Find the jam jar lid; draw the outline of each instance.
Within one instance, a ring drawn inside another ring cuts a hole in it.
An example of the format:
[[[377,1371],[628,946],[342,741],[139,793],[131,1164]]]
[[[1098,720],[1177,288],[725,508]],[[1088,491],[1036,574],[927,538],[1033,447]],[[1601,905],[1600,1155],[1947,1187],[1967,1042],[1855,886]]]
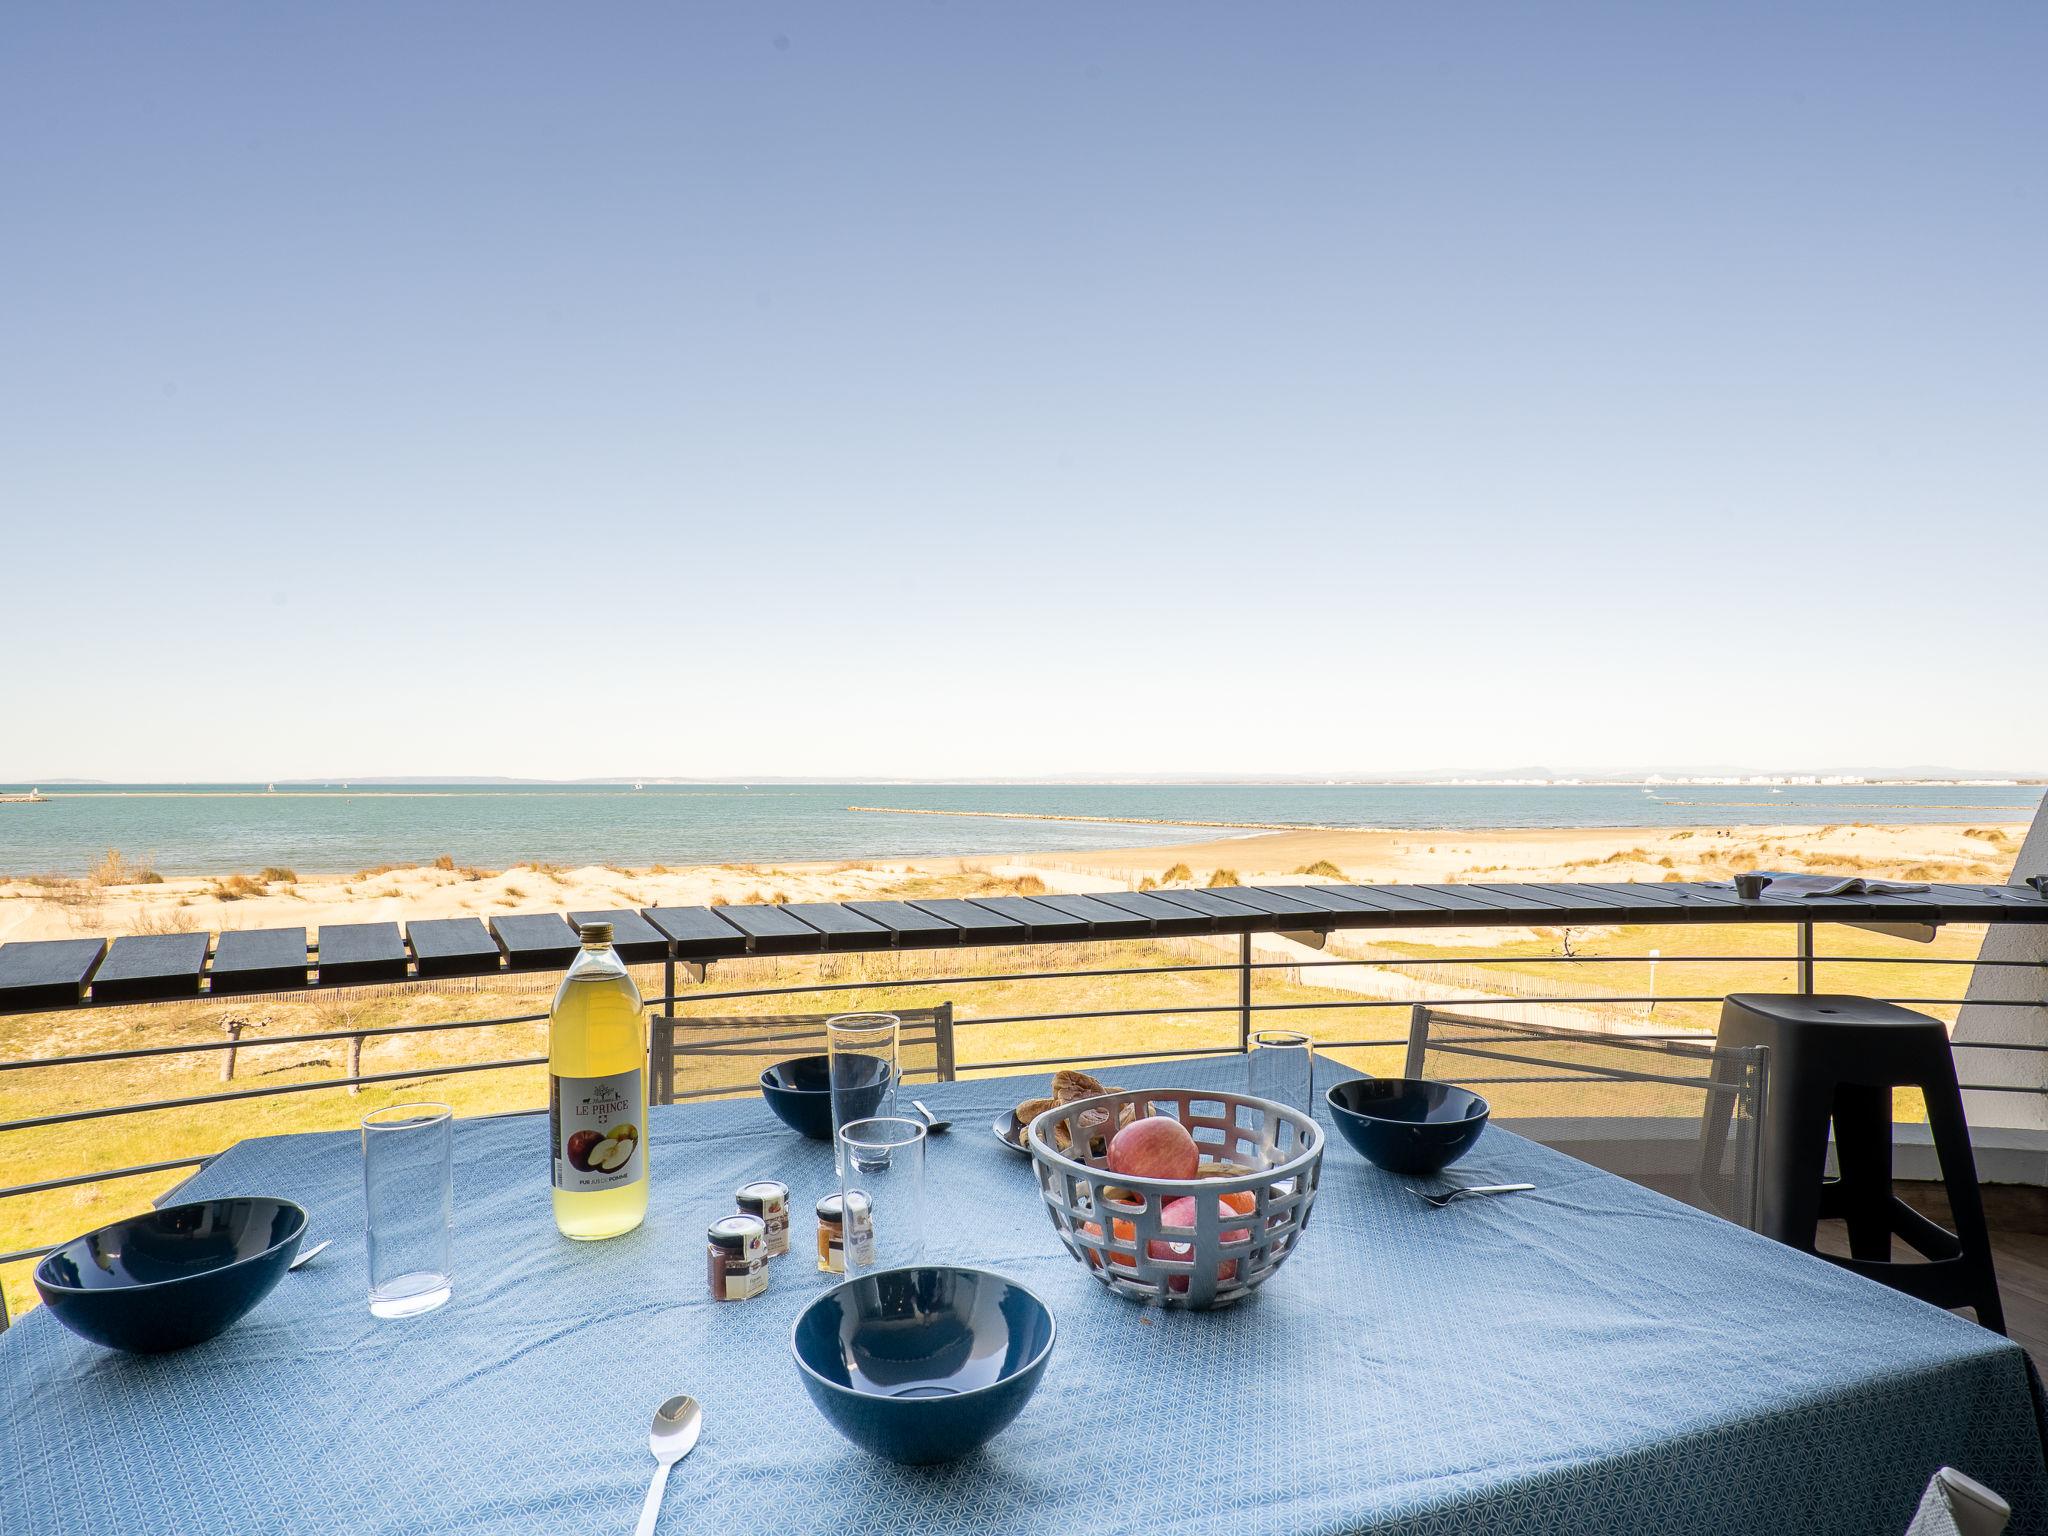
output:
[[[789,1196],[788,1186],[778,1181],[770,1180],[758,1180],[742,1185],[736,1193],[736,1201],[744,1211],[755,1212],[771,1200],[779,1200],[786,1204]]]
[[[707,1231],[708,1241],[714,1245],[738,1251],[743,1250],[749,1238],[765,1238],[765,1224],[757,1217],[740,1214],[726,1216],[712,1223]]]

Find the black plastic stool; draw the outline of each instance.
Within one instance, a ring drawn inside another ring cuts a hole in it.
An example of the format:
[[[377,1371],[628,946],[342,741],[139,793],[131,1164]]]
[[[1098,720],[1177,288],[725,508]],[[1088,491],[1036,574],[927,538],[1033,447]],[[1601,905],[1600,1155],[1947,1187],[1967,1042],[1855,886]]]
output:
[[[1831,1216],[1846,1219],[1852,1257],[1832,1262],[1943,1308],[1974,1306],[1980,1324],[2003,1334],[2004,1324],[1975,1166],[1948,1036],[1940,1021],[1895,1005],[1850,995],[1736,994],[1725,998],[1719,1036],[1721,1045],[1764,1045],[1770,1052],[1761,1130],[1760,1231],[1790,1246],[1814,1253],[1817,1221]],[[1899,1199],[1892,1189],[1891,1089],[1914,1086],[1923,1094],[1956,1231],[1946,1230]],[[1894,1235],[1927,1259],[1922,1265],[1889,1261]],[[1833,1121],[1839,1180],[1825,1178],[1829,1121]]]

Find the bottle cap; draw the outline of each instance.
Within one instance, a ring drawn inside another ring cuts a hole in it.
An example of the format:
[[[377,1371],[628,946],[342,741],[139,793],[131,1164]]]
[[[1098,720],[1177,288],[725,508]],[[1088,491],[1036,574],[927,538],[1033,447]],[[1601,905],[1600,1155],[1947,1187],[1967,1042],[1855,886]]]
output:
[[[708,1241],[713,1245],[741,1252],[748,1242],[765,1240],[766,1225],[757,1217],[742,1214],[728,1216],[712,1223],[707,1232]]]
[[[586,945],[597,944],[610,944],[613,940],[613,926],[610,922],[594,921],[582,924],[579,931],[582,942]]]

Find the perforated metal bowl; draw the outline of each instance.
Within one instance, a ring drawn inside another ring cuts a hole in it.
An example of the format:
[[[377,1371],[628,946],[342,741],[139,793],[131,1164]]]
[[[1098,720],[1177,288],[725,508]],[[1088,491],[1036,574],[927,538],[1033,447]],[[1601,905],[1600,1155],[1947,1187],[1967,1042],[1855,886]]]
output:
[[[1113,1092],[1054,1107],[1033,1118],[1025,1137],[1048,1213],[1065,1246],[1112,1292],[1140,1302],[1197,1309],[1219,1308],[1241,1299],[1271,1276],[1302,1239],[1319,1184],[1325,1134],[1309,1116],[1277,1103],[1245,1095],[1189,1089]],[[1180,1121],[1193,1136],[1205,1162],[1232,1164],[1246,1171],[1183,1181],[1112,1174],[1107,1167],[1108,1145],[1129,1106],[1137,1117],[1163,1113]],[[1166,1224],[1165,1209],[1171,1201],[1193,1196],[1193,1223]],[[1061,1151],[1055,1135],[1063,1126],[1068,1150]]]

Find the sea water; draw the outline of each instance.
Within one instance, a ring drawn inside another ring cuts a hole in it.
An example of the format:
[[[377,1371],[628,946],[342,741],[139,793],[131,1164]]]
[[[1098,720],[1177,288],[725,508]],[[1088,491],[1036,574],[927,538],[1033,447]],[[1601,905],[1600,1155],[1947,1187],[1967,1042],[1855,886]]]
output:
[[[1101,849],[1206,840],[1273,826],[1415,829],[1727,826],[1844,823],[2013,823],[2031,819],[2043,793],[2040,786],[1687,786],[1587,785],[741,785],[312,785],[44,785],[42,803],[0,803],[0,874],[83,874],[112,847],[169,875],[250,872],[275,863],[309,874],[428,862],[445,853],[459,863],[501,868],[520,861],[624,865],[841,860]],[[857,805],[942,813],[899,815],[852,809]],[[1100,817],[1124,820],[991,819],[990,812],[1031,818]]]

